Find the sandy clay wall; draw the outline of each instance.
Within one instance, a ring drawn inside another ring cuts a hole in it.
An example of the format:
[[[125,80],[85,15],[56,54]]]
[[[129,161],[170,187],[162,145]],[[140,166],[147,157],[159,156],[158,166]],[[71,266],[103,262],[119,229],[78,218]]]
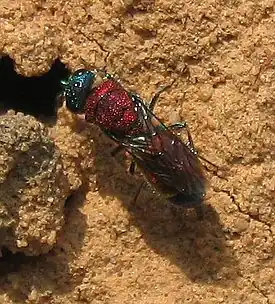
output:
[[[274,237],[275,231],[275,124],[275,74],[274,70],[275,46],[275,2],[271,0],[78,0],[15,0],[0,0],[0,143],[0,243],[2,247],[0,262],[0,303],[108,303],[112,304],[213,303],[275,303]],[[111,158],[112,143],[97,127],[86,124],[63,107],[58,107],[56,98],[60,90],[60,80],[66,78],[69,72],[85,66],[89,68],[106,66],[109,71],[117,74],[126,87],[137,92],[147,101],[162,86],[176,80],[172,87],[162,95],[155,112],[167,123],[184,120],[188,122],[197,148],[201,154],[221,168],[223,178],[208,173],[209,184],[202,220],[198,220],[193,210],[176,209],[145,187],[134,204],[133,197],[143,179],[139,173],[131,177],[127,172],[127,161],[122,154]]]

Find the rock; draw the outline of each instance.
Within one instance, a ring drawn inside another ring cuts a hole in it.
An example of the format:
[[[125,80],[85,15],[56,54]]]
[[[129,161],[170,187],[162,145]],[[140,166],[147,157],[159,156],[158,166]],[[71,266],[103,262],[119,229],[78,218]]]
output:
[[[25,116],[20,113],[16,115],[12,112],[8,112],[8,114],[0,116],[0,247],[4,246],[13,252],[23,252],[28,255],[38,255],[48,252],[55,244],[58,232],[62,227],[64,220],[64,205],[70,191],[68,182],[63,167],[59,150],[48,136],[46,128],[34,118],[30,116]]]

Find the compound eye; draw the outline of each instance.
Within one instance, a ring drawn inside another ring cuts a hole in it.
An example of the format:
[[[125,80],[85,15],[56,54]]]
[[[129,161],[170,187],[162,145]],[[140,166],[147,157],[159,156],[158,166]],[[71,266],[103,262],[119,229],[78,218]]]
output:
[[[83,82],[80,81],[76,81],[74,84],[75,87],[77,88],[81,88],[83,86]]]

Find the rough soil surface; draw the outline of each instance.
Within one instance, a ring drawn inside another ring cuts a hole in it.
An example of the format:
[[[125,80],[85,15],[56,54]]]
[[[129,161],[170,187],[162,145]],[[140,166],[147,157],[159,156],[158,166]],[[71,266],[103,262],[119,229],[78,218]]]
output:
[[[30,116],[25,116],[21,113],[16,114],[10,113],[0,116],[0,247],[4,246],[13,252],[22,252],[28,255],[38,255],[49,252],[56,242],[58,232],[61,230],[64,222],[64,207],[65,201],[69,194],[70,190],[68,179],[64,172],[59,150],[48,136],[46,128],[34,118]]]
[[[4,257],[0,269],[1,303],[147,303],[151,304],[172,303],[275,303],[274,237],[275,233],[275,71],[275,0],[254,1],[242,0],[195,0],[191,1],[161,0],[123,0],[19,1],[0,0],[0,51],[14,58],[17,71],[27,76],[45,73],[57,57],[73,70],[86,64],[92,67],[107,66],[108,71],[117,73],[127,87],[139,92],[147,101],[161,85],[176,81],[172,88],[161,97],[156,112],[167,123],[182,120],[188,121],[197,148],[205,157],[221,167],[225,180],[209,174],[209,188],[202,222],[198,220],[193,212],[174,209],[145,188],[134,205],[132,199],[142,179],[139,175],[133,177],[128,175],[123,155],[113,158],[109,155],[113,145],[96,127],[88,126],[63,108],[59,111],[57,123],[49,127],[51,135],[62,152],[63,162],[75,193],[67,203],[65,212],[66,222],[52,252],[37,257],[13,256]]]

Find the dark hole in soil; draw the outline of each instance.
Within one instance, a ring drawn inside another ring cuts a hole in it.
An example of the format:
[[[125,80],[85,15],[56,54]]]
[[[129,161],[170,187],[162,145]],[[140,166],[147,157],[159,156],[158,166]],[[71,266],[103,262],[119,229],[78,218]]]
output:
[[[20,265],[24,263],[32,257],[29,257],[27,256],[23,253],[13,253],[8,249],[6,247],[2,247],[1,249],[2,253],[2,257],[0,259],[0,277],[7,274],[7,273],[20,271],[19,270],[20,268]]]
[[[36,118],[43,119],[55,118],[57,109],[60,104],[57,97],[61,90],[60,80],[68,78],[69,71],[63,63],[57,58],[48,72],[40,76],[25,77],[17,73],[14,69],[14,61],[9,56],[5,56],[0,59],[0,109],[5,111],[12,109],[17,112],[21,112],[35,116]]]

